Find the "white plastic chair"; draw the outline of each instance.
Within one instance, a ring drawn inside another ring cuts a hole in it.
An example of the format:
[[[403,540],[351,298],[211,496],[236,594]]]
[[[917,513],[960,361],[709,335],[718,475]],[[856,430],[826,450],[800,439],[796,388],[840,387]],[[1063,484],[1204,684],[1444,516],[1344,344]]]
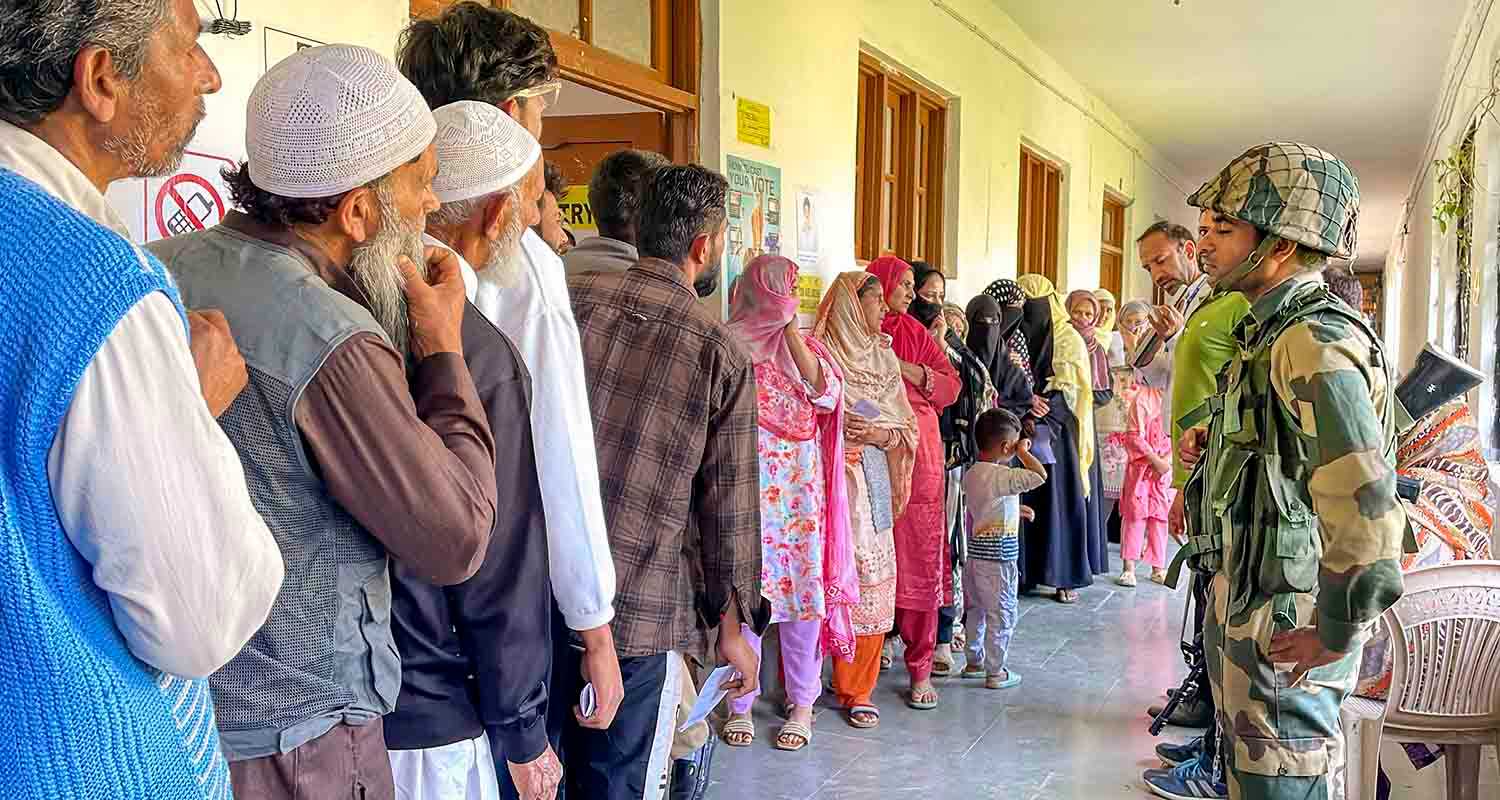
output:
[[[1350,800],[1374,800],[1382,738],[1403,742],[1445,745],[1448,800],[1477,800],[1482,749],[1486,745],[1500,746],[1500,561],[1461,561],[1414,570],[1405,575],[1405,594],[1381,619],[1389,635],[1394,667],[1389,700],[1385,703],[1354,697],[1340,709],[1346,741],[1346,797]]]

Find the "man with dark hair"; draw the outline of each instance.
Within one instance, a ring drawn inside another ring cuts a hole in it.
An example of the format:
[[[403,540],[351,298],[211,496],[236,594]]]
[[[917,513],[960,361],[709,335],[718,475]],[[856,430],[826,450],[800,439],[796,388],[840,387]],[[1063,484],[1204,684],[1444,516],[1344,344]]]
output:
[[[654,152],[638,150],[622,150],[608,156],[598,164],[589,185],[588,199],[599,235],[584,241],[563,257],[568,277],[596,271],[622,272],[635,265],[639,259],[637,248],[637,221],[640,209],[644,177],[653,170],[670,163],[666,157]]]
[[[464,356],[461,330],[465,297],[458,259],[446,251],[421,245],[426,215],[440,207],[433,193],[435,119],[421,96],[387,58],[361,46],[331,45],[300,50],[266,72],[249,97],[246,131],[248,161],[228,178],[240,208],[211,229],[153,243],[151,248],[177,276],[185,297],[223,306],[249,361],[250,386],[219,420],[247,467],[251,496],[287,557],[287,579],[268,620],[237,657],[211,678],[236,794],[243,798],[390,797],[395,793],[381,718],[396,708],[402,673],[391,626],[390,556],[414,577],[439,585],[461,584],[479,568],[490,538],[496,503],[495,444]]]
[[[1357,246],[1359,184],[1347,164],[1327,151],[1302,143],[1279,141],[1256,145],[1233,160],[1187,200],[1204,215],[1200,249],[1221,290],[1238,291],[1253,303],[1247,322],[1234,328],[1236,348],[1210,411],[1192,420],[1178,448],[1185,463],[1195,464],[1184,513],[1175,513],[1171,526],[1190,535],[1179,557],[1212,576],[1204,645],[1224,743],[1222,784],[1234,800],[1325,800],[1344,797],[1345,747],[1340,708],[1356,687],[1364,644],[1380,617],[1403,593],[1400,559],[1408,522],[1397,493],[1395,454],[1404,411],[1398,408],[1389,360],[1368,322],[1329,292],[1320,275],[1330,258],[1352,258]],[[1145,779],[1163,797],[1203,796],[1194,789],[1219,772],[1207,757]]]
[[[1353,309],[1363,315],[1364,287],[1355,274],[1345,266],[1337,265],[1331,265],[1323,271],[1323,277],[1331,292],[1341,299]]]
[[[708,315],[697,301],[717,290],[725,247],[727,181],[716,172],[695,165],[658,168],[644,191],[638,229],[641,261],[626,272],[598,272],[571,277],[569,288],[582,336],[612,553],[621,578],[614,627],[627,692],[609,732],[573,728],[567,741],[569,796],[615,800],[662,797],[676,716],[662,711],[676,706],[681,689],[682,651],[699,640],[698,620],[719,628],[718,655],[740,672],[733,696],[747,696],[758,685],[758,657],[742,633],[742,623],[763,629],[769,617],[760,594],[760,544],[756,393],[752,361],[720,322]]]
[[[562,264],[556,253],[529,227],[523,234],[514,277],[480,272],[475,304],[519,349],[533,380],[533,397],[544,399],[531,405],[530,419],[547,526],[551,586],[558,613],[554,631],[554,672],[549,724],[553,745],[567,720],[602,731],[609,728],[624,692],[611,628],[616,582],[606,531],[582,356]],[[559,90],[556,59],[545,30],[521,16],[474,2],[459,2],[432,18],[414,22],[402,35],[396,59],[405,73],[435,107],[469,99],[496,106],[522,124],[534,139],[541,139],[542,115]],[[561,675],[577,644],[583,649],[586,680],[593,685],[598,707],[586,717],[575,693],[556,688],[578,682],[581,674]],[[526,203],[528,227],[539,222],[538,205]],[[515,793],[502,769],[501,786],[512,798]],[[538,164],[530,180],[541,183],[544,173]]]
[[[231,659],[266,619],[284,578],[281,553],[252,501],[240,460],[215,419],[241,395],[248,373],[220,312],[184,313],[175,284],[159,262],[129,242],[129,230],[104,197],[112,181],[173,173],[204,114],[203,96],[220,90],[220,74],[197,43],[201,23],[191,0],[96,0],[92,2],[8,2],[0,5],[0,249],[6,254],[5,289],[0,296],[0,510],[0,669],[9,677],[0,684],[0,752],[6,797],[100,797],[205,800],[227,794],[230,774],[220,749],[207,677]]]
[[[560,257],[566,255],[570,247],[568,232],[563,224],[561,208],[561,202],[566,194],[568,187],[567,181],[560,169],[552,162],[544,162],[544,190],[536,203],[541,219],[533,228],[537,235]]]
[[[560,88],[557,59],[545,30],[522,16],[470,0],[453,5],[436,17],[415,21],[401,34],[397,50],[397,62],[402,72],[418,86],[432,109],[462,100],[474,100],[498,106],[524,125],[540,142],[543,114],[555,101]]]

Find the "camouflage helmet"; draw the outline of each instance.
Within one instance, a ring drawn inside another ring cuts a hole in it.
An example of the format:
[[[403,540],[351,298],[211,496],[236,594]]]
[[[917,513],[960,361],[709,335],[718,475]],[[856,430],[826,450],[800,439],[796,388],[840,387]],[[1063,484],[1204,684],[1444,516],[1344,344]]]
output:
[[[1344,161],[1323,150],[1296,142],[1272,142],[1250,148],[1197,190],[1187,201],[1190,206],[1218,212],[1254,225],[1260,230],[1336,258],[1352,258],[1356,249],[1359,196],[1358,180]]]

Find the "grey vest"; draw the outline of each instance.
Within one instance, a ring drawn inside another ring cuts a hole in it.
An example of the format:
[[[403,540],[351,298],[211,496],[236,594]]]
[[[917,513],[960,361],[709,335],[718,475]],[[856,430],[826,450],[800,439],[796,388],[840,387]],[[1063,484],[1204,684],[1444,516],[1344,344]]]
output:
[[[344,722],[361,725],[392,711],[399,694],[401,667],[390,629],[391,591],[385,548],[330,497],[303,448],[293,413],[304,391],[330,354],[351,336],[365,331],[386,337],[367,310],[327,285],[300,255],[222,227],[153,243],[150,248],[177,278],[186,307],[222,309],[248,367],[249,385],[218,421],[240,456],[254,505],[274,535],[285,562],[285,580],[267,621],[238,655],[210,679],[223,746],[231,761],[289,752]]]

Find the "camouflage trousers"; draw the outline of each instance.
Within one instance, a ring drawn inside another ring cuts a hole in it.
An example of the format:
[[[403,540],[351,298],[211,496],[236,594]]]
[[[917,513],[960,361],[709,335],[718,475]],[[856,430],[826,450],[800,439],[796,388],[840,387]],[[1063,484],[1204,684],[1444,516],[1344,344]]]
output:
[[[1244,612],[1229,617],[1229,580],[1222,571],[1214,576],[1204,631],[1208,670],[1224,740],[1225,778],[1231,800],[1345,800],[1345,744],[1340,725],[1339,707],[1355,688],[1360,660],[1359,650],[1332,664],[1310,671],[1295,685],[1290,685],[1291,671],[1278,669],[1266,658],[1272,636],[1278,631],[1271,597],[1257,598]],[[1315,599],[1311,594],[1295,596],[1296,626],[1312,624]]]

